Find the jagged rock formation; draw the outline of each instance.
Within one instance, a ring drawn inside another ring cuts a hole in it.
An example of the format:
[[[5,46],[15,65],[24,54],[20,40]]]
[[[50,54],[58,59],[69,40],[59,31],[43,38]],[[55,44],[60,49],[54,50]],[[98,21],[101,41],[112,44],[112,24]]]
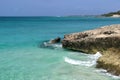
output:
[[[98,63],[96,67],[98,68],[102,68],[107,70],[107,71],[111,73],[119,76],[120,74],[120,48],[114,49],[116,48],[111,48],[103,52],[104,53],[103,56],[98,59],[97,63]]]
[[[79,51],[81,51],[87,53],[95,53],[99,51],[100,52],[103,54],[103,58],[102,56],[98,61],[98,63],[97,67],[101,68],[101,67],[108,70],[110,72],[117,75],[120,74],[120,59],[115,57],[115,56],[119,56],[120,54],[120,24],[116,25],[105,26],[94,30],[84,31],[86,32],[75,33],[69,34],[64,36],[64,40],[62,42],[63,48]],[[112,68],[113,64],[115,66],[117,70],[112,69],[113,67]],[[112,58],[114,59],[111,63],[110,60]],[[117,65],[116,65],[115,61],[118,60]],[[119,70],[118,69],[117,67],[119,66]],[[117,72],[119,71],[119,73]],[[114,53],[115,52],[117,53]],[[106,60],[107,59],[109,60]]]
[[[98,28],[100,29],[91,30],[83,32],[70,34],[64,36],[64,40],[62,42],[64,48],[70,49],[74,50],[81,51],[88,53],[96,53],[96,51],[99,51],[106,50],[106,49],[114,47],[115,48],[119,48],[120,46],[120,25],[109,25],[111,26],[104,27]]]
[[[49,43],[53,44],[58,43],[62,40],[60,39],[62,38],[58,37],[56,38],[52,40],[51,39]]]

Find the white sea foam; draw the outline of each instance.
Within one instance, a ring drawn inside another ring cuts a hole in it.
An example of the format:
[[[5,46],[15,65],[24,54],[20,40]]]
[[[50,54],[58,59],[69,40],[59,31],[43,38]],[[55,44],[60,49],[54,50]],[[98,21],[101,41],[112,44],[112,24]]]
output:
[[[62,44],[53,44],[54,47],[58,48],[62,48]]]
[[[49,46],[47,42],[42,43],[45,45],[43,46]]]
[[[107,72],[108,71],[103,69],[99,69],[95,71],[98,72],[103,73],[103,75],[106,75],[115,79],[120,79],[120,76],[116,76],[111,74]]]
[[[88,67],[93,65],[93,62],[89,61],[80,61],[68,58],[69,57],[65,57],[65,62],[75,65],[81,65],[88,66]]]
[[[109,73],[106,73],[106,75],[116,79],[119,79],[120,80],[120,76],[116,76]]]
[[[103,55],[99,52],[95,53],[97,54],[91,55],[89,56],[91,59],[96,60],[98,59]]]
[[[88,66],[89,67],[95,65],[98,58],[102,56],[98,51],[95,55],[90,55],[89,58],[90,56],[90,60],[88,61],[75,60],[67,57],[64,58],[65,62],[70,63],[68,64],[79,65]]]
[[[52,44],[48,42],[44,42],[44,44],[43,42],[44,46],[49,47],[58,48],[62,48],[62,44]]]

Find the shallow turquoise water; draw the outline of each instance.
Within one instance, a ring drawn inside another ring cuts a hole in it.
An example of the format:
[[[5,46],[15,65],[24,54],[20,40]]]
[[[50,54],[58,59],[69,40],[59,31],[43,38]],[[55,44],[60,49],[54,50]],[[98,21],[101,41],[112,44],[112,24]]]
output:
[[[92,29],[97,28],[101,26],[113,24],[120,24],[120,18],[110,18],[90,17],[10,17],[12,18],[5,17],[1,17],[0,20],[0,80],[116,80],[115,78],[108,76],[103,73],[97,72],[96,71],[95,65],[89,67],[82,65],[73,65],[65,62],[65,57],[68,57],[72,59],[83,61],[89,61],[89,55],[86,55],[79,52],[75,52],[66,50],[58,46],[53,48],[46,48],[40,47],[41,44],[47,40],[53,39],[54,38],[58,36],[63,37],[64,34],[66,34],[74,32],[78,32]]]

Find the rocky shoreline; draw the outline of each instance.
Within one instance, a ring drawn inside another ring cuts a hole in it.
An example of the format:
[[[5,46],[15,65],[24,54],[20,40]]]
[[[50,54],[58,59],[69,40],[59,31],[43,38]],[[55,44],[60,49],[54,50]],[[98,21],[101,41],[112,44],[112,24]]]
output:
[[[69,49],[72,50],[79,51],[91,54],[94,54],[99,51],[103,56],[98,59],[97,63],[98,63],[96,67],[98,68],[102,68],[107,70],[109,72],[116,75],[120,75],[120,24],[115,24],[117,25],[104,26],[100,28],[92,30],[76,33],[69,34],[65,35],[63,40],[62,43],[63,48]]]

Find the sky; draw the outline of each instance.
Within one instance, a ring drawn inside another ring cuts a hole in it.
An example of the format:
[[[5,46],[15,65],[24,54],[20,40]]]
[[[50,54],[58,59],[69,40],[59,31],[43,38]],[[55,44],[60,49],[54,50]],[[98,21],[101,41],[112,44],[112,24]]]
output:
[[[80,15],[97,15],[110,12],[115,11],[116,11],[120,10],[120,0],[0,0],[0,16],[59,16]]]

